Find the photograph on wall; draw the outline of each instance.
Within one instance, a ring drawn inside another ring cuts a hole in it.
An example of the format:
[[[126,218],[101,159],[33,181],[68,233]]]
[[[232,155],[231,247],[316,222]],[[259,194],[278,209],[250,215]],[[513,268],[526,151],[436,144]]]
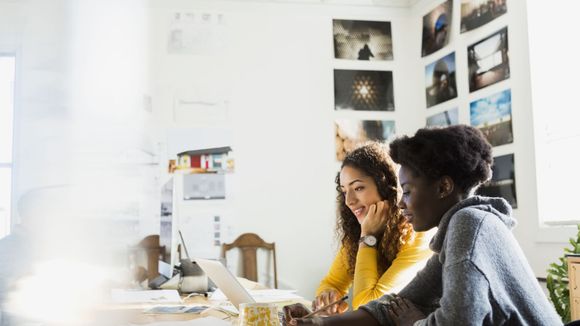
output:
[[[512,143],[513,141],[511,106],[511,92],[509,89],[478,100],[470,103],[470,119],[471,125],[481,130],[492,146],[497,146]]]
[[[426,127],[445,127],[453,125],[457,125],[459,123],[458,114],[458,108],[454,108],[449,110],[429,116],[426,120]]]
[[[460,32],[463,33],[472,30],[485,24],[506,13],[507,9],[506,0],[461,0],[461,15]]]
[[[492,167],[493,174],[491,180],[480,186],[476,192],[479,195],[491,197],[501,197],[507,200],[512,207],[513,208],[517,208],[517,202],[514,165],[514,154],[509,154],[507,155],[499,156],[494,158],[494,163]]]
[[[336,20],[333,20],[333,29],[334,51],[335,58],[339,59],[360,60],[393,60],[393,49],[391,33],[391,23],[383,21]]]
[[[506,79],[510,77],[508,46],[508,35],[507,26],[499,31],[492,35],[468,47],[468,56],[469,90],[472,92]]]
[[[337,119],[335,122],[335,134],[336,158],[339,162],[343,160],[347,152],[351,151],[359,144],[369,141],[383,141],[387,142],[393,139],[395,135],[395,122],[386,120],[367,120],[345,119]]]
[[[455,61],[455,53],[453,52],[446,56],[427,66],[425,69],[426,98],[427,108],[457,97]]]
[[[334,70],[334,84],[335,110],[377,111],[394,111],[393,78],[391,71],[342,70]]]
[[[423,57],[435,52],[448,44],[451,26],[452,10],[452,1],[448,0],[435,8],[433,10],[423,17],[422,46],[421,56]]]

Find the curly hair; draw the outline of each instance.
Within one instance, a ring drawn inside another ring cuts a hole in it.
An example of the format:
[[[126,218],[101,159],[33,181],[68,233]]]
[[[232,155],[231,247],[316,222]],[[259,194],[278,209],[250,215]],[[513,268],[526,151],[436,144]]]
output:
[[[402,246],[415,236],[412,227],[402,215],[397,205],[399,192],[397,176],[394,163],[388,154],[386,147],[376,142],[368,142],[347,154],[342,164],[341,169],[347,166],[355,168],[373,179],[382,200],[387,200],[389,205],[389,216],[383,233],[377,237],[379,244],[377,262],[379,274],[383,274],[390,266]],[[359,245],[359,240],[361,233],[361,226],[352,211],[347,207],[340,183],[340,172],[336,175],[337,204],[337,219],[336,232],[347,255],[348,273],[354,276],[355,263]]]
[[[435,180],[443,176],[449,176],[464,194],[468,194],[475,190],[478,186],[491,178],[493,159],[491,146],[480,130],[470,126],[462,125],[456,125],[444,128],[427,128],[419,129],[413,137],[403,136],[393,141],[390,145],[390,155],[394,161],[408,168],[417,175],[431,180]]]

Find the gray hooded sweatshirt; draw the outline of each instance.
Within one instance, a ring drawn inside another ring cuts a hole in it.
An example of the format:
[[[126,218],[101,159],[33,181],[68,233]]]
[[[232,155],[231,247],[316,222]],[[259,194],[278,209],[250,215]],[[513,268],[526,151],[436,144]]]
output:
[[[540,287],[520,247],[510,231],[515,225],[515,221],[511,216],[511,207],[504,199],[475,196],[464,200],[452,207],[441,219],[437,231],[429,246],[435,253],[424,268],[416,276],[399,294],[416,304],[428,315],[425,319],[416,322],[414,326],[423,325],[562,325],[562,322]],[[386,295],[361,307],[375,317],[381,325],[393,325],[387,311],[389,296]]]

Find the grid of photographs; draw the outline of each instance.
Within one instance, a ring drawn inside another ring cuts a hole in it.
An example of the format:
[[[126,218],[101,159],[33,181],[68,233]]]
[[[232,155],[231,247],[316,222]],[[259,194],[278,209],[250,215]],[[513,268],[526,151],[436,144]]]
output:
[[[470,103],[470,117],[471,125],[481,130],[492,146],[497,146],[507,144],[513,142],[512,119],[511,110],[511,92],[509,89],[475,101]]]
[[[347,152],[351,151],[358,145],[367,141],[388,141],[392,140],[395,134],[395,122],[387,120],[366,120],[344,119],[337,119],[335,122],[335,134],[336,158],[339,162],[343,160]]]
[[[426,100],[428,109],[430,107],[457,97],[455,59],[455,53],[453,52],[431,64],[425,68]]]
[[[448,110],[429,116],[426,120],[426,127],[445,127],[459,124],[459,119],[458,108],[455,108]]]
[[[391,71],[350,70],[334,70],[334,84],[335,110],[377,111],[394,111],[393,78]]]
[[[452,19],[452,1],[449,0],[434,8],[433,10],[423,17],[422,44],[422,57],[426,56],[439,50],[448,44]]]
[[[508,37],[508,27],[499,27],[493,34],[483,35],[479,33],[460,35],[454,42],[466,45],[467,67],[460,67],[461,78],[467,78],[469,93],[461,95],[467,95],[510,78],[510,71]],[[445,51],[450,53],[437,60],[431,59],[425,62],[425,82],[426,108],[437,112],[426,116],[425,126],[429,128],[445,127],[461,123],[459,117],[464,117],[461,107],[454,106],[454,102],[448,102],[458,97],[456,70],[456,64],[465,65],[460,57],[456,62],[455,51],[462,53],[456,48]],[[511,89],[501,86],[504,90],[488,96],[470,99],[469,112],[469,123],[480,130],[493,147],[514,143],[512,116]],[[453,0],[448,0],[434,7],[423,19],[422,42],[421,57],[425,57],[442,49],[450,42],[453,11]],[[515,209],[517,205],[514,164],[514,153],[494,158],[493,179],[478,189],[478,194],[493,197],[504,197]],[[506,0],[460,0],[460,33],[470,31],[489,23],[507,12]],[[499,19],[496,24],[502,24]]]
[[[469,88],[471,93],[472,92],[506,79],[510,77],[508,46],[508,34],[507,27],[504,28],[480,41],[469,46],[467,50],[468,54]]]
[[[382,21],[339,20],[333,20],[334,57],[338,59],[361,60],[393,60],[393,52],[391,32],[391,23]]]
[[[513,208],[517,208],[516,184],[515,181],[514,154],[506,154],[508,155],[499,156],[494,158],[494,163],[492,167],[493,174],[492,175],[492,179],[478,188],[476,192],[479,195],[491,197],[501,197],[507,200],[512,207]]]
[[[460,29],[461,33],[469,31],[488,23],[489,22],[506,13],[507,9],[506,0],[461,0],[461,23]]]

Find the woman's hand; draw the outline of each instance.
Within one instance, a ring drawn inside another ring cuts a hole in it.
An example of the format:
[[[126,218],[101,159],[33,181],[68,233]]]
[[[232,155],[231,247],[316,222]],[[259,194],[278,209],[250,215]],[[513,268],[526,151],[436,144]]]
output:
[[[417,321],[425,318],[426,316],[410,301],[406,299],[401,297],[397,297],[396,299],[390,301],[388,310],[390,318],[394,321],[397,326],[411,326]]]
[[[328,304],[336,301],[342,298],[342,295],[337,291],[333,289],[329,289],[321,292],[315,299],[312,304],[314,311]],[[340,303],[333,305],[324,311],[317,314],[321,316],[326,315],[326,316],[331,315],[342,313],[348,310],[348,303],[342,300]]]
[[[302,304],[293,304],[288,306],[284,306],[283,309],[285,317],[285,321],[287,325],[321,325],[321,318],[319,317],[305,318],[301,318],[311,312],[307,307]]]
[[[361,225],[361,236],[370,235],[377,235],[381,233],[385,228],[387,217],[387,213],[389,209],[389,204],[385,201],[381,201],[370,206],[366,216],[363,221]]]

